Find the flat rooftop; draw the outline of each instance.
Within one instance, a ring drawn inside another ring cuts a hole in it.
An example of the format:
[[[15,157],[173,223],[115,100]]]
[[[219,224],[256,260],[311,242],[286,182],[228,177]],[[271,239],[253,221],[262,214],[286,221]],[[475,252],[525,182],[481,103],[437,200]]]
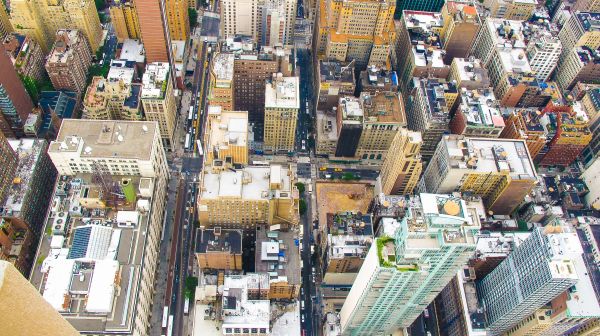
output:
[[[485,23],[487,28],[491,33],[494,44],[499,48],[520,48],[522,49],[526,47],[524,40],[523,31],[524,27],[521,21],[487,17]]]
[[[249,282],[248,276],[225,276],[224,281],[222,298],[223,315],[222,313],[223,324],[222,329],[227,331],[227,328],[258,328],[260,333],[266,334],[269,330],[270,316],[270,300],[248,300],[248,289],[252,288]]]
[[[51,142],[48,151],[50,153],[71,152],[78,153],[80,157],[117,157],[121,159],[134,159],[149,160],[151,155],[151,150],[158,126],[157,122],[135,121],[114,121],[71,119],[64,119],[55,141]]]
[[[338,113],[342,115],[341,119],[342,119],[344,123],[352,122],[356,122],[361,124],[364,118],[364,114],[362,106],[360,99],[352,96],[344,96],[339,99]]]
[[[354,84],[354,65],[345,65],[341,62],[337,61],[329,61],[319,60],[320,82],[336,81]]]
[[[209,133],[208,148],[225,148],[230,145],[235,146],[246,146],[248,142],[248,113],[245,111],[221,111],[218,117],[215,118],[211,118],[209,122],[211,123]]]
[[[118,59],[123,59],[128,61],[132,61],[138,63],[144,63],[145,59],[145,54],[144,47],[140,40],[130,39],[125,39],[122,45],[121,52]]]
[[[208,170],[204,170],[202,184],[202,193],[200,197],[203,199],[215,199],[231,197],[252,200],[267,200],[276,197],[291,197],[292,187],[289,174],[289,168],[276,165],[271,166],[249,166],[239,170],[227,170],[219,172],[213,172]],[[276,174],[281,180],[281,189],[277,190],[270,190],[270,179],[272,172],[272,168],[280,171]]]
[[[338,138],[337,133],[337,125],[335,116],[330,115],[322,112],[323,111],[317,111],[317,141],[337,141]]]
[[[577,19],[582,27],[583,27],[585,31],[600,31],[600,13],[588,12],[579,12],[574,14]]]
[[[290,285],[297,285],[301,284],[300,267],[300,260],[299,245],[296,246],[297,238],[294,232],[276,231],[269,231],[266,227],[262,227],[261,230],[257,230],[256,237],[255,271],[261,273],[268,273],[270,282],[285,281]]]
[[[271,82],[266,84],[265,93],[265,108],[282,108],[299,109],[300,105],[299,84],[299,77],[282,77],[279,73],[276,79],[271,80]]]
[[[491,232],[486,234],[479,234],[477,237],[476,254],[480,254],[483,257],[505,257],[521,244],[532,234],[528,232],[507,232],[503,233],[497,232]]]
[[[461,92],[461,101],[459,106],[466,119],[468,125],[491,128],[497,128],[502,129],[505,125],[504,120],[500,112],[499,108],[496,107],[497,101],[492,90],[490,89],[485,89],[469,90],[463,89]]]
[[[77,30],[61,29],[56,32],[56,39],[54,43],[53,47],[49,54],[47,58],[47,62],[52,63],[63,63],[68,61],[71,57],[75,56],[73,47],[83,42],[79,38],[85,38],[83,35],[79,35],[79,31]]]
[[[367,92],[363,92],[360,97],[365,117],[367,122],[390,123],[406,125],[406,117],[404,109],[404,105],[401,94],[393,92],[380,92],[373,94]]]
[[[328,233],[328,248],[329,252],[328,257],[332,259],[342,259],[346,257],[365,257],[373,241],[373,233],[372,218],[370,214],[365,215],[361,215],[351,212],[339,212],[341,213],[327,215]]]
[[[205,229],[197,230],[196,235],[196,253],[226,252],[230,252],[232,254],[242,254],[242,233],[240,230],[218,229]]]
[[[164,95],[167,88],[168,83],[170,67],[169,63],[165,63],[155,62],[156,63],[151,63],[146,66],[146,70],[142,78],[142,99],[160,99],[164,98]]]
[[[233,79],[234,61],[235,57],[234,54],[228,53],[220,53],[215,56],[213,63],[213,67],[212,71],[214,74],[217,80],[221,81],[230,81]]]
[[[459,77],[461,81],[470,81],[477,82],[481,81],[484,86],[489,85],[489,79],[487,71],[482,65],[480,60],[475,58],[471,59],[465,58],[454,58],[453,62],[456,62]]]
[[[151,209],[152,199],[137,196],[135,201],[121,203],[112,209],[103,209],[96,206],[98,197],[102,197],[101,193],[102,187],[92,182],[93,177],[90,173],[71,177],[61,176],[54,193],[51,209],[46,223],[47,227],[38,252],[38,260],[43,260],[41,267],[35,267],[30,281],[40,292],[43,297],[52,305],[80,332],[95,334],[113,333],[126,334],[132,331],[137,312],[136,307],[140,290],[140,277],[142,273],[148,226],[151,211],[138,211],[143,203],[147,210]],[[150,178],[128,177],[135,191]],[[136,220],[128,225],[119,222],[126,214],[129,219],[134,212]],[[113,181],[120,182],[122,177],[112,177]]]
[[[392,89],[397,90],[398,82],[398,77],[395,71],[391,71],[384,69],[379,68],[373,65],[369,67],[368,66],[367,70],[361,72],[360,77],[361,82],[364,87],[371,87],[384,88],[388,85]]]
[[[510,73],[531,73],[531,67],[527,58],[525,54],[525,50],[521,48],[503,47],[499,47],[499,53],[500,57],[504,71]]]
[[[123,84],[127,86],[131,85],[134,77],[135,71],[135,63],[130,61],[122,60],[112,60],[110,64],[110,68],[106,79],[110,82],[117,82],[122,81]]]

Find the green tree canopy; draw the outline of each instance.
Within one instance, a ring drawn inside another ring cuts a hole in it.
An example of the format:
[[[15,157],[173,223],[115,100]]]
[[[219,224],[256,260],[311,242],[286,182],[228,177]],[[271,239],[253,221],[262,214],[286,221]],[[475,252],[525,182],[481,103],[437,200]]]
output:
[[[306,188],[305,187],[304,183],[300,182],[296,182],[298,183],[295,183],[295,185],[297,188],[300,194],[303,194],[304,193]]]
[[[304,215],[306,213],[307,209],[307,205],[305,200],[304,199],[300,199],[299,202],[299,211],[300,215]]]

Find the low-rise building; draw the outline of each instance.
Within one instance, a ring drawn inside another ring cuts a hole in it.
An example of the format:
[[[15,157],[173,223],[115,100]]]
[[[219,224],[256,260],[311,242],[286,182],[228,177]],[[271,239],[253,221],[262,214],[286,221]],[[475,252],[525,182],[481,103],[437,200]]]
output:
[[[501,133],[505,125],[504,120],[500,112],[499,104],[495,97],[491,88],[473,90],[469,90],[462,88],[460,94],[459,102],[449,125],[450,129],[453,134],[461,134],[467,136],[474,137],[497,138]]]
[[[263,289],[268,289],[269,285],[268,276],[265,274],[249,274],[247,275],[229,275],[224,278],[221,309],[222,326],[221,326],[223,334],[227,335],[240,333],[244,330],[253,331],[252,333],[259,335],[266,335],[270,334],[270,327],[271,309],[269,300],[265,297],[257,294]]]
[[[199,267],[202,271],[209,270],[242,270],[242,232],[239,230],[232,230],[216,227],[211,229],[201,229],[196,231],[196,241],[195,252]]]

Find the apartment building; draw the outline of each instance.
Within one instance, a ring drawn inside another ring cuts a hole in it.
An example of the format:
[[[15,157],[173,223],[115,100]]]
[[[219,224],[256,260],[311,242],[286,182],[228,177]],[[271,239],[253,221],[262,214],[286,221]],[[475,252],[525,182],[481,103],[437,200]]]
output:
[[[250,36],[262,46],[289,45],[293,44],[294,27],[297,13],[297,2],[292,0],[285,0],[281,1],[273,0],[225,0],[220,4],[221,16],[221,37],[226,38],[232,38],[238,36]]]
[[[164,0],[165,12],[167,18],[167,22],[170,34],[169,35],[171,40],[187,41],[190,33],[190,26],[188,12],[189,5],[187,0]]]
[[[490,15],[496,18],[500,18],[510,20],[526,20],[530,18],[532,14],[535,10],[539,3],[535,0],[492,0],[490,3]]]
[[[94,1],[90,0],[77,1],[73,0],[50,1],[38,0],[31,1],[25,0],[10,1],[11,23],[17,33],[29,36],[37,42],[45,53],[49,52],[52,46],[55,41],[55,37],[58,30],[78,30],[86,40],[88,47],[94,52],[99,48],[102,38],[102,29],[97,10]]]
[[[496,99],[491,88],[472,90],[468,90],[464,88],[460,90],[460,95],[455,112],[449,124],[449,127],[452,133],[472,137],[497,138],[501,133],[505,125],[504,120],[499,108],[499,103]]]
[[[326,0],[320,2],[319,18],[317,37],[317,54],[325,59],[333,59],[344,62],[348,62],[354,59],[357,66],[362,67],[369,65],[375,65],[386,68],[390,68],[389,64],[390,50],[395,36],[393,17],[397,3],[391,0],[371,1],[352,0],[346,1]]]
[[[13,32],[13,29],[8,12],[4,3],[3,3],[1,4],[0,5],[0,39],[3,38],[10,33]]]
[[[56,34],[56,40],[50,54],[47,59],[45,67],[52,83],[55,89],[60,90],[68,90],[76,92],[81,96],[86,88],[87,80],[87,74],[92,60],[90,48],[84,35],[79,30],[59,30]]]
[[[298,77],[284,77],[282,73],[273,74],[271,81],[266,84],[265,95],[264,142],[263,146],[265,153],[288,153],[295,151],[296,127],[300,105],[300,89]]]
[[[140,39],[141,35],[137,11],[133,2],[125,1],[127,2],[114,3],[110,4],[109,11],[111,19],[118,41],[122,42],[127,39]]]
[[[570,90],[578,83],[596,83],[599,75],[600,77],[600,46],[596,49],[592,49],[586,46],[576,46],[565,55],[556,74],[556,81],[559,87],[563,90]]]
[[[218,106],[213,106],[209,108],[209,118],[207,121],[207,129],[205,133],[205,147],[204,151],[207,164],[213,164],[214,159],[232,165],[247,165],[249,153],[248,140],[249,127],[248,120],[248,113],[244,111],[224,111]]]
[[[423,186],[427,192],[449,193],[454,191],[469,192],[475,195],[482,197],[487,210],[500,215],[507,215],[513,212],[535,185],[537,180],[535,168],[524,141],[516,140],[476,138],[469,138],[457,135],[445,135],[440,142],[422,177]]]
[[[394,219],[382,219],[380,233],[371,246],[363,264],[340,312],[341,327],[343,335],[389,333],[410,326],[466,262],[475,250],[476,243],[475,235],[480,225],[467,216],[468,210],[463,199],[447,195],[422,194],[411,198],[406,216],[399,222]]]
[[[41,80],[46,76],[44,68],[45,60],[45,56],[39,44],[29,37],[15,33],[11,33],[6,36],[2,42],[4,49],[8,54],[18,74],[24,77],[29,77],[37,81]]]
[[[592,135],[592,139],[587,147],[583,151],[584,162],[588,163],[593,161],[594,157],[600,152],[600,88],[594,88],[587,91],[581,101],[581,103],[589,119],[588,126]]]
[[[173,141],[177,109],[173,89],[172,80],[170,74],[171,68],[169,64],[157,62],[148,64],[142,79],[141,100],[146,120],[151,121],[157,121],[159,126],[161,137],[166,148],[171,148]]]
[[[113,60],[106,79],[100,76],[93,77],[91,82],[86,91],[83,101],[83,119],[111,120],[123,120],[136,121],[143,120],[144,117],[141,106],[141,98],[142,84],[137,83],[133,83],[135,71],[136,63],[119,60]]]
[[[0,77],[0,133],[7,137],[20,137],[24,136],[24,132],[23,127],[29,115],[33,108],[33,103],[30,97],[27,93],[14,67],[8,54],[4,52],[0,52],[0,73],[3,73]]]
[[[203,171],[200,180],[200,192],[197,203],[200,226],[209,227],[219,226],[223,228],[248,229],[254,229],[257,224],[281,224],[288,227],[297,225],[299,220],[298,209],[299,195],[295,185],[295,173],[289,168],[278,165],[264,166],[249,166],[242,169],[231,169],[223,162],[213,162],[212,166]]]
[[[530,154],[533,159],[535,159],[544,147],[547,139],[547,132],[540,119],[542,114],[536,108],[516,108],[504,110],[505,120],[505,126],[500,135],[500,138],[509,139],[517,139],[525,141]]]
[[[417,184],[423,168],[420,156],[420,149],[422,145],[421,133],[417,132],[413,132],[402,129],[397,132],[389,150],[394,155],[388,155],[383,163],[379,179],[383,193],[387,195],[394,194],[399,194],[404,195],[412,193]]]
[[[587,47],[594,51],[600,47],[600,14],[592,12],[575,12],[564,24],[558,35],[562,45],[562,51],[558,66],[559,69],[563,67],[562,64],[572,51],[574,47]]]
[[[6,195],[10,188],[11,181],[13,180],[17,167],[18,163],[18,159],[17,155],[12,148],[4,135],[0,131],[0,166],[5,167],[0,173],[0,203],[3,202]]]
[[[331,112],[338,106],[339,100],[342,96],[348,96],[353,95],[356,87],[354,71],[355,67],[353,62],[347,64],[337,61],[333,61],[319,60],[319,65],[317,69],[318,73],[316,76],[317,86],[314,91],[318,93],[316,109],[320,111]]]
[[[573,11],[579,11],[596,12],[596,13],[600,12],[600,2],[596,0],[581,0],[583,1],[577,1],[574,5],[573,7]]]
[[[531,69],[534,73],[537,80],[542,81],[548,81],[556,68],[560,56],[562,52],[562,44],[557,35],[556,31],[545,25],[529,23],[524,23],[526,26],[526,37],[528,41],[526,52]]]
[[[471,49],[482,23],[478,12],[475,6],[464,2],[456,1],[447,1],[441,9],[441,13],[443,20],[443,27],[440,33],[442,48],[446,51],[443,57],[445,64],[451,64],[454,58],[467,58]]]
[[[210,86],[207,99],[210,106],[219,106],[226,111],[232,111],[234,107],[234,85],[233,81],[234,71],[234,62],[235,56],[231,53],[219,53],[214,56],[210,76]]]
[[[468,58],[454,58],[451,64],[447,81],[453,83],[455,82],[458,89],[464,88],[468,90],[485,89],[490,87],[489,77],[486,70],[482,65],[480,60],[473,57]]]
[[[216,228],[196,230],[196,243],[195,254],[198,261],[198,265],[202,271],[209,269],[216,270],[242,270],[242,240],[243,234],[241,230],[233,230]]]

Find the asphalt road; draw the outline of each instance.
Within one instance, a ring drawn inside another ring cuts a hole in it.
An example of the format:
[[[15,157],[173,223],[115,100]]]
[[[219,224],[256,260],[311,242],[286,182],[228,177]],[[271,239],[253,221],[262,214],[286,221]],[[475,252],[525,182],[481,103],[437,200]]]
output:
[[[300,80],[300,109],[298,115],[296,138],[295,140],[296,150],[299,153],[308,153],[311,149],[312,141],[308,141],[312,136],[313,126],[314,106],[317,105],[313,103],[312,70],[311,60],[306,50],[298,49],[297,52],[297,72],[299,72]]]
[[[375,170],[361,169],[333,168],[335,167],[320,167],[318,173],[318,177],[321,179],[329,179],[333,178],[336,179],[340,179],[346,174],[351,174],[363,180],[375,180],[379,174],[379,172]]]
[[[304,309],[301,309],[301,315],[304,319],[304,322],[301,322],[301,326],[304,331],[304,335],[318,335],[316,328],[318,327],[319,321],[314,318],[313,298],[316,297],[316,289],[314,285],[314,276],[312,272],[313,265],[312,264],[311,246],[312,222],[312,212],[310,199],[311,195],[307,190],[304,194],[304,198],[307,204],[307,211],[301,218],[303,234],[301,258],[303,263],[302,274],[302,288],[300,300],[304,302]]]

